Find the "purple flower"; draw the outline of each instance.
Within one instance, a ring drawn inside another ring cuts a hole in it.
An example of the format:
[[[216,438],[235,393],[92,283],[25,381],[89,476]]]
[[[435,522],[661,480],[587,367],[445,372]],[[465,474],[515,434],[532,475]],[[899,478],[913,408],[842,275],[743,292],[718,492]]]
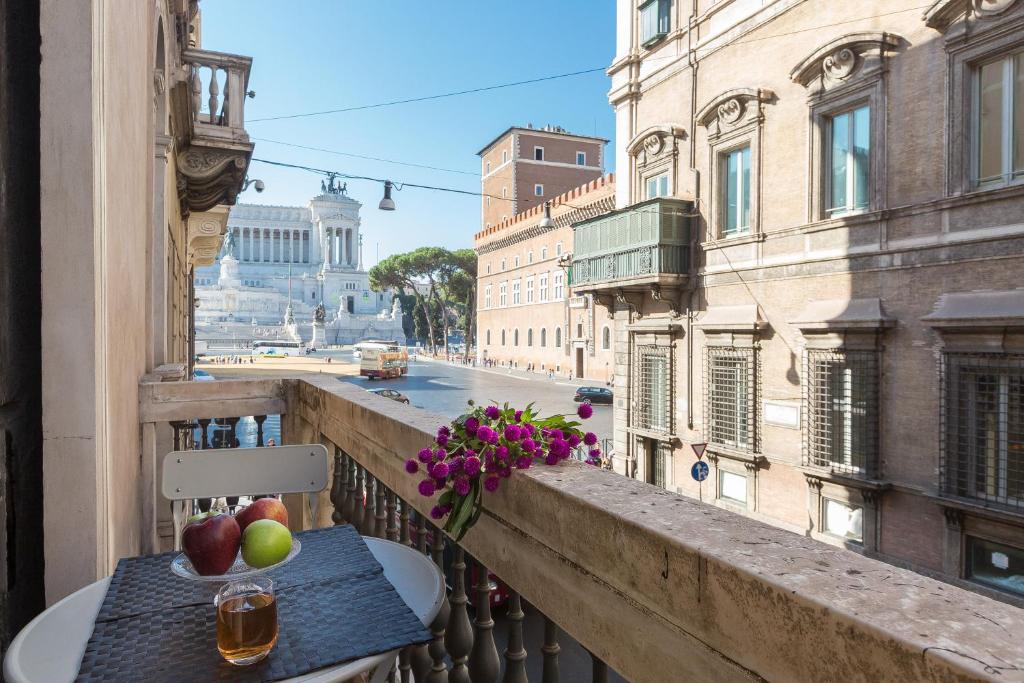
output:
[[[430,514],[433,519],[439,520],[445,516],[450,511],[450,507],[445,505],[440,505],[432,507]]]
[[[549,452],[554,455],[561,458],[568,454],[569,446],[567,442],[559,438],[554,438],[549,445]]]
[[[474,417],[469,417],[464,421],[464,426],[466,433],[470,436],[475,436],[479,427],[479,420]]]
[[[416,474],[419,470],[419,463],[414,459],[408,459],[405,464],[405,468],[408,474]]]
[[[564,440],[565,436],[564,433],[558,429],[552,429],[548,431],[547,436],[552,439]]]
[[[495,492],[499,487],[500,483],[500,479],[496,476],[489,476],[485,478],[484,485],[485,489],[489,492]]]
[[[437,462],[433,467],[433,469],[430,474],[436,479],[443,479],[448,476],[450,469],[448,464],[444,462]]]
[[[444,478],[435,478],[434,481],[437,489],[442,489],[445,487],[446,481]]]
[[[591,432],[586,432],[583,438],[583,443],[589,446],[595,445],[598,441],[597,435]]]
[[[498,473],[501,478],[508,478],[511,476],[512,472],[511,468],[506,466]]]
[[[531,452],[536,449],[537,445],[531,438],[525,438],[521,443],[522,449],[527,452]]]
[[[589,451],[588,455],[592,458],[598,458],[602,455],[600,454],[602,453],[600,449],[593,449]]]
[[[448,455],[447,451],[443,447],[435,450],[434,455],[436,460],[444,460]]]
[[[581,438],[576,434],[571,434],[567,440],[568,445],[572,448],[577,447],[581,442]]]
[[[521,410],[517,410],[514,414],[514,419],[516,423],[517,423],[521,422],[523,411]]]
[[[449,437],[451,434],[449,427],[443,424],[438,430],[437,434],[440,436]]]
[[[498,446],[495,450],[495,457],[500,460],[504,460],[508,457],[509,453],[509,449],[505,446]]]
[[[474,456],[470,456],[465,459],[464,464],[464,470],[466,474],[471,477],[475,477],[480,471],[481,467],[481,463],[480,459]]]
[[[591,417],[593,413],[593,407],[588,403],[582,403],[578,408],[577,413],[579,417],[583,419],[587,419]]]
[[[544,452],[542,448],[541,447],[537,447],[533,452],[533,457],[538,458],[542,457],[544,456]]]
[[[506,440],[513,442],[518,441],[521,437],[521,431],[518,426],[513,424],[505,427],[504,432],[504,436]]]
[[[433,458],[433,451],[429,448],[424,448],[418,452],[418,458],[421,462],[425,463],[429,463]]]
[[[465,496],[469,494],[470,490],[470,483],[468,479],[459,477],[455,480],[454,489],[457,495],[461,496]]]
[[[532,462],[532,458],[525,456],[521,456],[517,458],[515,464],[517,469],[523,470],[527,469],[531,466]]]
[[[547,465],[557,465],[560,459],[557,454],[553,453],[549,453],[544,460]]]
[[[425,497],[432,497],[436,491],[436,486],[434,481],[430,479],[425,479],[420,482],[418,486],[418,490],[421,495]]]
[[[601,463],[600,462],[599,458],[596,458],[592,457],[587,459],[586,463],[593,466],[597,466]]]
[[[449,439],[447,435],[438,433],[436,440],[437,444],[442,447],[447,446]]]
[[[485,426],[481,426],[478,430],[476,435],[479,440],[484,443],[490,443],[492,438],[498,437],[497,436],[496,432],[489,427]]]
[[[477,454],[475,450],[471,449],[466,449],[464,453],[465,457],[468,458],[477,456]]]
[[[499,419],[501,412],[497,405],[490,405],[485,409],[484,413],[487,418],[494,420]]]
[[[464,457],[457,457],[448,461],[449,467],[451,472],[455,473],[463,470],[464,466]]]
[[[535,433],[536,429],[533,424],[528,422],[523,427],[527,433],[532,437]]]

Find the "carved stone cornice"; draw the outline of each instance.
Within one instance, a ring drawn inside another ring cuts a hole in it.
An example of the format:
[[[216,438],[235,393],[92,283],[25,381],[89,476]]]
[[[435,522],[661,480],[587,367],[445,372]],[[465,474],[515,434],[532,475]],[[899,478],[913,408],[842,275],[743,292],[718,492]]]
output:
[[[646,129],[634,137],[627,146],[627,153],[636,159],[638,165],[642,166],[650,164],[668,157],[674,158],[678,155],[680,144],[686,137],[686,131],[681,127],[668,124],[663,124]]]
[[[708,136],[713,139],[725,133],[746,127],[763,119],[762,104],[773,100],[775,96],[771,90],[763,88],[735,88],[722,93],[703,106],[697,114],[696,120],[702,126],[708,129]]]
[[[922,17],[926,25],[941,32],[945,32],[958,20],[971,16],[981,19],[989,19],[997,17],[1016,4],[1018,0],[937,0],[926,9]]]
[[[790,73],[790,79],[808,88],[812,95],[834,89],[853,81],[874,75],[883,70],[887,54],[901,45],[902,39],[894,34],[883,32],[857,32],[840,37],[820,47],[798,64]]]
[[[229,208],[225,206],[218,206],[206,212],[193,212],[188,219],[188,244],[187,253],[189,265],[198,267],[213,264],[221,250],[228,220]]]
[[[191,146],[179,157],[178,164],[179,181],[178,188],[184,212],[204,212],[218,205],[234,205],[243,183],[247,172],[251,151]]]
[[[652,285],[651,290],[652,300],[656,302],[663,302],[668,305],[671,318],[677,318],[681,317],[679,298],[681,291],[677,288],[667,288],[663,289],[658,285]]]
[[[631,292],[621,289],[617,289],[614,293],[614,297],[616,302],[629,308],[638,318],[642,317],[642,294]]]

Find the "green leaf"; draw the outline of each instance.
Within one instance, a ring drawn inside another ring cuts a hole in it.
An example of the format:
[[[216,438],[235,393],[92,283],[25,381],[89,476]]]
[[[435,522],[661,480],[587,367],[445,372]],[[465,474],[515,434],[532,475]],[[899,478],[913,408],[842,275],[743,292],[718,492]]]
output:
[[[442,494],[439,499],[439,505],[449,505],[451,501],[455,494],[454,491],[449,489]]]

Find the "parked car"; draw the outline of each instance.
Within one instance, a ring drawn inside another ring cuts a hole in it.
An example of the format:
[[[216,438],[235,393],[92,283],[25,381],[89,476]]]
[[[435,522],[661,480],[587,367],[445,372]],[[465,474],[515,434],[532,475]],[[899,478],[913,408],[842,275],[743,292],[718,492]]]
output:
[[[194,381],[215,381],[215,378],[206,371],[201,369],[195,369],[193,372],[193,377]]]
[[[576,402],[588,402],[594,404],[606,404],[611,405],[613,402],[613,393],[611,389],[600,387],[594,387],[580,387],[577,389],[573,400]]]
[[[383,389],[369,389],[368,391],[382,397],[406,404],[410,403],[409,398],[400,392],[393,389],[381,388]]]

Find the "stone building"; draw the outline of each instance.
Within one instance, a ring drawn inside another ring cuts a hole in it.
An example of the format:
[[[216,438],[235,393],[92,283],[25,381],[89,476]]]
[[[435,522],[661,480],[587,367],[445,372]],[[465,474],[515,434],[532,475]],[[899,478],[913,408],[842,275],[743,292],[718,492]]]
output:
[[[400,319],[393,325],[391,292],[371,292],[367,270],[363,269],[360,203],[347,194],[347,188],[331,178],[305,207],[241,204],[232,208],[228,221],[228,238],[223,255],[213,264],[195,270],[197,338],[216,341],[275,337],[283,333],[290,310],[295,332],[304,342],[335,344],[352,343],[368,338],[392,338],[405,341]],[[323,304],[323,325],[314,325],[319,305]]]
[[[1024,229],[1019,218],[1024,212],[1024,2],[1017,0],[935,0],[924,10],[911,0],[730,0],[619,0],[610,101],[616,113],[616,212],[575,226],[573,287],[612,308],[615,320],[616,469],[689,496],[1019,603],[1024,597]],[[706,444],[710,475],[701,485],[692,478],[693,444]]]
[[[558,126],[547,126],[537,129],[529,127],[510,127],[480,150],[482,183],[481,228],[486,229],[542,204],[554,197],[602,176],[604,172],[604,148],[608,141],[601,138],[572,134]]]
[[[550,200],[551,228],[540,225],[545,215],[544,206],[538,206],[475,234],[475,249],[478,255],[477,306],[477,362],[491,362],[539,372],[554,372],[560,376],[583,377],[607,384],[612,378],[612,323],[604,306],[596,305],[592,297],[574,293],[566,271],[573,242],[572,223],[607,212],[614,206],[615,178],[609,174]]]

